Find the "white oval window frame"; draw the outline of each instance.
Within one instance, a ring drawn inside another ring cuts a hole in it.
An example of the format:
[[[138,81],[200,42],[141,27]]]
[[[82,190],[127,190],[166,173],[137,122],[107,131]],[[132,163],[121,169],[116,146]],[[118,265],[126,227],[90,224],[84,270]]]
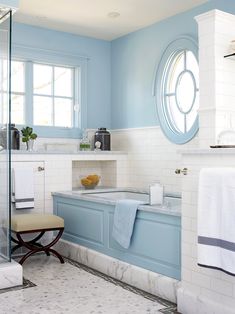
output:
[[[198,62],[198,46],[197,41],[192,38],[188,36],[183,36],[171,42],[167,47],[163,53],[156,71],[154,79],[153,93],[155,97],[156,108],[160,126],[163,132],[168,139],[172,142],[176,144],[184,144],[188,142],[195,137],[199,129],[199,121],[198,114],[190,130],[184,133],[178,132],[174,126],[167,117],[166,114],[164,94],[166,82],[166,76],[173,62],[175,57],[178,56],[181,51],[190,50],[193,54]]]

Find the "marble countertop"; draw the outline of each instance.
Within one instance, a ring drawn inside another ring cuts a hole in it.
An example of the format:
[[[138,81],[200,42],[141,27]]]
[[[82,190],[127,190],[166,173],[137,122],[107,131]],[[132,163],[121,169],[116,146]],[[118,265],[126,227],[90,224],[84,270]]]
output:
[[[220,154],[224,155],[228,155],[235,154],[235,148],[191,148],[187,149],[181,149],[176,152],[183,155],[191,154],[194,155],[203,155],[207,154],[208,155],[220,155]]]
[[[113,161],[122,160],[126,160],[128,153],[121,151],[78,151],[74,152],[66,151],[48,151],[42,150],[29,152],[24,150],[12,150],[11,156],[13,161],[32,161],[32,160],[36,161],[40,160],[41,161],[53,160],[57,159],[69,161],[84,161],[88,160],[99,161],[106,161],[108,160]],[[4,160],[9,157],[6,151],[0,151],[0,160],[6,161]]]
[[[116,155],[127,154],[126,152],[120,151],[75,151],[48,151],[44,150],[40,151],[35,151],[17,150],[11,150],[11,153],[15,155],[15,154],[24,155],[38,155],[57,154],[62,155],[60,154],[71,155],[95,155],[93,156],[100,155]],[[4,151],[0,152],[3,153],[4,153]]]
[[[87,190],[83,189],[83,188],[71,191],[67,191],[55,192],[52,193],[53,196],[66,197],[73,199],[77,199],[86,201],[90,201],[98,203],[106,204],[111,205],[115,205],[116,201],[112,199],[103,198],[94,196],[90,196],[91,192],[97,193],[102,192],[124,192],[122,191],[130,192],[145,193],[149,194],[147,189],[126,188],[108,188],[104,187],[102,188],[97,188],[94,190]],[[176,216],[181,216],[181,208],[178,207],[180,206],[172,206],[168,205],[140,205],[137,209],[147,211]],[[179,198],[179,195],[167,195],[164,197],[174,197]]]

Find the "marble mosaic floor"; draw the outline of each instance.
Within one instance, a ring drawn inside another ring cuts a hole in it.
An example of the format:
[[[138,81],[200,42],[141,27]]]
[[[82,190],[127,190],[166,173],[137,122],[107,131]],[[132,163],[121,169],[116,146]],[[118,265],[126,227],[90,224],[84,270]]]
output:
[[[176,313],[175,305],[169,302],[145,293],[99,273],[77,263],[67,260],[65,264],[60,264],[57,259],[52,257],[48,258],[44,256],[31,257],[24,265],[25,288],[1,291],[0,296],[0,314],[11,314],[15,313],[20,314],[45,314],[49,313],[54,314],[62,314],[66,313],[77,314],[139,314],[172,313]]]

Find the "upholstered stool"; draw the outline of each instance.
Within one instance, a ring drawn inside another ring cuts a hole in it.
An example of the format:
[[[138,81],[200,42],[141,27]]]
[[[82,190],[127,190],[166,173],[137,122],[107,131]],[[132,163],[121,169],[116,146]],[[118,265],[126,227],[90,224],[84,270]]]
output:
[[[12,248],[12,253],[16,250],[21,247],[25,247],[30,251],[24,255],[19,262],[22,265],[27,258],[32,255],[39,252],[43,251],[49,256],[51,252],[54,255],[59,259],[61,263],[65,263],[62,257],[58,252],[51,248],[61,237],[64,229],[64,219],[55,215],[45,214],[20,214],[12,216],[11,222],[11,240],[18,245]],[[44,246],[40,243],[36,242],[48,231],[58,231],[57,236],[48,244]],[[32,233],[39,233],[34,239],[29,241],[25,241],[21,235],[30,234]],[[17,238],[12,237],[13,233]]]

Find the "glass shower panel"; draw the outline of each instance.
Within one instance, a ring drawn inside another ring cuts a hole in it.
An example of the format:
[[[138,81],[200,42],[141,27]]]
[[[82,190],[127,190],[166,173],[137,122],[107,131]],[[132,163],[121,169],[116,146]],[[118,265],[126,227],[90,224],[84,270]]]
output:
[[[10,88],[10,74],[11,42],[11,21],[12,15],[11,11],[5,12],[0,9],[0,263],[3,262],[10,261],[10,217],[11,213],[10,192],[11,188],[10,187],[11,180],[10,175],[11,153],[10,147],[11,147],[9,132],[10,118],[11,111],[10,96],[11,89]]]

